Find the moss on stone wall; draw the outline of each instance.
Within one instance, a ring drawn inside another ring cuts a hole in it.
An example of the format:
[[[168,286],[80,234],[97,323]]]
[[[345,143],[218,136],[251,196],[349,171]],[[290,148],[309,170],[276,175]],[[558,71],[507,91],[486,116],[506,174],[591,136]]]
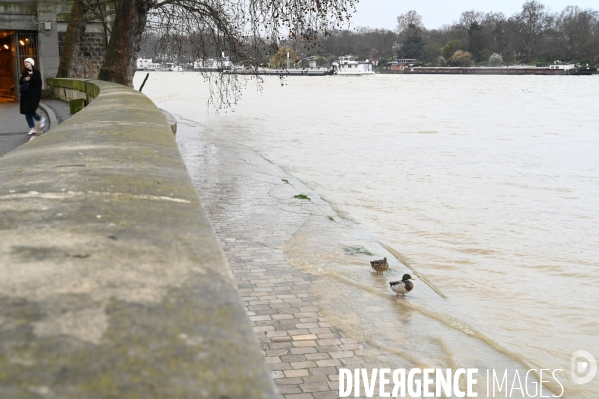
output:
[[[78,90],[82,92],[86,92],[86,81],[78,79],[60,78],[51,79],[53,87],[59,87],[73,89]]]
[[[22,2],[2,1],[0,4],[0,14],[26,15],[37,15],[37,2]]]
[[[43,89],[41,93],[41,98],[44,99],[50,99],[54,97],[52,89]]]
[[[70,114],[73,115],[80,111],[84,108],[86,104],[84,99],[73,99],[69,101]]]

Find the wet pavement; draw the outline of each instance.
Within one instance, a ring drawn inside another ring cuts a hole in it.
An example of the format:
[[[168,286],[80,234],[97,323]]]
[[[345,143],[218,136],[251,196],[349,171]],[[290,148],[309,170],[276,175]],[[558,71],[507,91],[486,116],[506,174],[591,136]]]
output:
[[[27,142],[30,138],[27,134],[29,129],[24,116],[19,113],[19,103],[15,101],[6,98],[0,97],[0,156]]]
[[[284,250],[286,244],[297,230],[308,220],[311,214],[323,212],[316,200],[317,195],[299,181],[247,148],[222,140],[207,140],[201,137],[198,127],[191,122],[179,120],[177,139],[180,151],[218,236],[234,275],[239,290],[281,398],[290,399],[327,399],[338,398],[339,368],[369,368],[378,367],[369,356],[379,354],[378,350],[348,337],[333,327],[325,317],[312,288],[319,277],[293,268],[288,262]],[[312,201],[300,200],[293,197],[299,192],[309,194]]]
[[[18,101],[0,96],[0,156],[7,153],[29,141],[32,137],[27,135],[29,128],[25,119],[25,116],[20,114]],[[71,116],[68,104],[59,100],[42,100],[42,103],[37,113],[47,118],[47,126],[43,129],[45,133]]]
[[[68,103],[60,100],[54,99],[45,99],[41,101],[42,105],[50,108],[54,113],[56,117],[57,121],[57,125],[70,118],[71,117],[70,110]],[[49,129],[53,128],[51,125]]]

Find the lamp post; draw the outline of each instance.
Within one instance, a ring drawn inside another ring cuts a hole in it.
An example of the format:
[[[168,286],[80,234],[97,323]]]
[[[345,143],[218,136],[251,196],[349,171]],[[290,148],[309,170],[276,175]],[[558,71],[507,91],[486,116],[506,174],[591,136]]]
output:
[[[287,51],[287,71],[289,68],[289,51]]]

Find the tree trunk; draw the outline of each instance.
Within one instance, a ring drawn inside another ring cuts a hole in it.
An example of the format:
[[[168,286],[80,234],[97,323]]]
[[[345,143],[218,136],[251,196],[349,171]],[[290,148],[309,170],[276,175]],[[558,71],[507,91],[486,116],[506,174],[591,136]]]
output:
[[[132,81],[136,68],[136,61],[141,45],[142,35],[146,26],[148,10],[148,2],[145,0],[122,0],[117,2],[115,18],[107,51],[98,78],[100,80],[118,83],[126,86],[133,87]]]
[[[88,9],[81,1],[75,0],[73,3],[67,29],[65,34],[63,47],[56,78],[66,78],[70,77],[69,71],[72,69],[75,55],[79,47],[80,39],[85,28],[85,20],[84,16]]]

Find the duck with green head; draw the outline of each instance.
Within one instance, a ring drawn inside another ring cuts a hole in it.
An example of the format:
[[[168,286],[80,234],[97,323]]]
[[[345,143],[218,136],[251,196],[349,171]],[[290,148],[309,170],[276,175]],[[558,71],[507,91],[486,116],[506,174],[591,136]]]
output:
[[[392,290],[398,294],[396,296],[402,295],[403,297],[404,295],[414,289],[414,285],[411,280],[412,280],[412,277],[408,274],[404,274],[401,281],[397,281],[391,282],[389,284]]]

